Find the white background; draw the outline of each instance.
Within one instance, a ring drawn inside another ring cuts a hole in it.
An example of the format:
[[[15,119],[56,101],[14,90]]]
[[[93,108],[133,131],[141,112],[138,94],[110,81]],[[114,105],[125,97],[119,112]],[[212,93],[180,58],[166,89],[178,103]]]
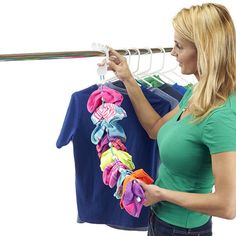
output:
[[[62,125],[67,107],[72,93],[98,82],[96,71],[96,64],[101,58],[80,59],[6,62],[0,62],[0,207],[0,235],[7,236],[19,235],[30,236],[47,235],[70,236],[90,234],[103,235],[146,235],[146,232],[135,232],[115,230],[104,225],[76,224],[76,207],[74,181],[74,164],[71,144],[60,150],[56,149],[55,143]],[[193,4],[199,4],[204,2],[186,0],[172,1],[168,0],[162,1],[149,0],[143,1],[120,0],[116,1],[102,0],[98,1],[86,0],[20,0],[0,0],[0,54],[11,53],[44,52],[51,51],[90,50],[93,42],[103,43],[111,46],[116,49],[134,47],[173,47],[173,32],[171,21],[174,15],[183,7],[188,7]],[[236,235],[236,220],[230,221],[214,217],[214,236]],[[234,1],[217,1],[228,7],[235,22],[236,16],[236,9],[233,5]]]

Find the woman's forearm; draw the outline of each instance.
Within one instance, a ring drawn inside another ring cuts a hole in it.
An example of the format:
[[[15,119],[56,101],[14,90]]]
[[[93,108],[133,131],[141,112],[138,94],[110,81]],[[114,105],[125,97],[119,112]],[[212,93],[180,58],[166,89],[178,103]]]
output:
[[[207,215],[221,217],[221,218],[232,219],[235,217],[233,215],[234,209],[230,209],[229,205],[227,204],[227,200],[221,196],[217,195],[216,193],[200,194],[181,192],[164,189],[160,189],[161,195],[161,199],[163,199],[163,201],[167,201],[172,203],[189,209],[195,211],[200,212]]]

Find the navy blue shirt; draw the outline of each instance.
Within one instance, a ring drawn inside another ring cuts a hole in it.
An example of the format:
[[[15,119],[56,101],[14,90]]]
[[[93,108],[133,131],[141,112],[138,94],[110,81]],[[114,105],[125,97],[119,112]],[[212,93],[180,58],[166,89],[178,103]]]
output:
[[[187,90],[186,88],[176,83],[172,85],[173,90],[174,89],[182,95],[184,95]]]
[[[147,227],[148,221],[149,208],[143,207],[142,211],[139,218],[131,217],[125,210],[120,208],[119,201],[113,195],[117,187],[110,188],[103,183],[102,176],[102,172],[99,166],[100,162],[97,154],[96,147],[91,141],[90,137],[92,132],[95,127],[91,120],[91,114],[87,110],[87,100],[92,92],[99,88],[96,84],[85,89],[74,93],[73,92],[71,99],[62,128],[56,144],[58,149],[72,141],[73,143],[73,149],[75,165],[76,183],[76,192],[77,206],[80,220],[91,223],[106,224],[126,228],[136,228]],[[149,175],[156,179],[157,169],[159,158],[159,153],[156,141],[150,139],[140,124],[137,118],[129,98],[125,89],[119,88],[110,83],[108,87],[115,89],[122,93],[124,99],[121,106],[127,113],[127,117],[118,123],[123,127],[127,137],[125,144],[128,152],[133,157],[133,161],[135,165],[135,169],[143,168]],[[145,95],[155,110],[162,116],[169,112],[171,108],[170,103],[146,89],[142,88]]]
[[[183,96],[182,94],[181,94],[173,88],[172,87],[171,85],[164,83],[166,84],[164,84],[159,87],[158,88],[165,92],[176,99],[180,102]]]

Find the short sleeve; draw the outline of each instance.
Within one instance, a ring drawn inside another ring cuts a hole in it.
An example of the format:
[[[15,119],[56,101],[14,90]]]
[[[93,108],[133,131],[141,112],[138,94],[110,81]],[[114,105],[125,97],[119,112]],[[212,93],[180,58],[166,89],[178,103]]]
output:
[[[79,114],[78,107],[77,105],[75,93],[73,94],[72,94],[70,102],[66,113],[65,118],[63,123],[62,128],[56,143],[56,147],[59,148],[66,145],[72,140],[78,126]]]
[[[211,154],[230,151],[236,151],[236,113],[234,112],[230,109],[221,109],[219,110],[214,112],[206,121],[206,123],[203,129],[202,138],[204,144],[208,147]]]
[[[179,103],[179,106],[181,109],[185,107],[189,99],[192,94],[192,88],[188,88],[184,95]]]

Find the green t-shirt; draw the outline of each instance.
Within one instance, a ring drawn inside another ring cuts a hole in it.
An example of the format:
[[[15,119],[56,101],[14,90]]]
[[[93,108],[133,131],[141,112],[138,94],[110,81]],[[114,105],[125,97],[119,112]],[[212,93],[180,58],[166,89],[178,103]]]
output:
[[[180,103],[180,111],[160,129],[157,138],[160,154],[161,163],[159,169],[159,176],[155,184],[162,188],[184,192],[197,193],[210,193],[214,184],[214,180],[212,172],[211,154],[229,151],[236,151],[236,91],[230,96],[224,105],[214,110],[200,123],[190,123],[192,115],[188,115],[182,119],[178,120],[182,112],[182,109],[186,107],[189,99],[192,93],[192,89],[188,89]],[[151,206],[157,216],[165,222],[181,227],[190,228],[198,227],[204,224],[209,220],[209,216],[179,206],[166,201],[163,201]]]

